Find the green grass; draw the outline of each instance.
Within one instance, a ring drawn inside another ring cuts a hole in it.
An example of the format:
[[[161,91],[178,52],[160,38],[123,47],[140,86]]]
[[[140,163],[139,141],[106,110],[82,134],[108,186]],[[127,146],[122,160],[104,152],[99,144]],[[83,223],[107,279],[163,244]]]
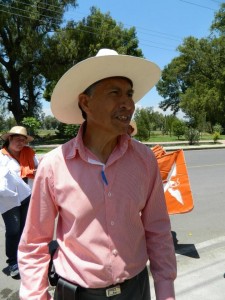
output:
[[[184,141],[186,140],[184,136],[181,136],[179,139],[175,136],[171,135],[163,135],[159,132],[153,132],[149,140],[146,141],[149,142],[154,142],[152,143],[159,142],[169,142]],[[211,134],[205,133],[201,135],[200,140],[201,141],[208,140],[213,141],[213,135]],[[225,139],[225,135],[221,135],[220,138],[222,140],[224,140]]]
[[[33,150],[34,148],[35,153],[40,154],[44,154],[54,149],[56,147],[50,147],[46,148],[42,147],[44,148],[39,147],[41,148],[35,148],[34,146]]]
[[[148,141],[149,142],[164,142],[177,141],[184,141],[186,140],[182,137],[181,136],[179,140],[178,139],[178,138],[174,136],[165,135],[161,135],[155,134],[157,135],[152,135]]]
[[[43,137],[47,135],[52,136],[50,135],[55,135],[55,131],[57,130],[51,129],[53,130],[39,129],[38,131],[38,135],[41,137]]]

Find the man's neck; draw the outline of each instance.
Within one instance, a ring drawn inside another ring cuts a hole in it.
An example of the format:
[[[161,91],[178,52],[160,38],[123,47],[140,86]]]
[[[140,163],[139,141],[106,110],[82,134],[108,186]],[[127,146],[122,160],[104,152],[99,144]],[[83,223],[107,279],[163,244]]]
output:
[[[113,151],[117,144],[119,138],[115,137],[110,139],[107,135],[102,135],[93,133],[86,130],[83,136],[83,140],[84,144],[99,160],[101,162],[105,164],[107,161],[110,155]]]

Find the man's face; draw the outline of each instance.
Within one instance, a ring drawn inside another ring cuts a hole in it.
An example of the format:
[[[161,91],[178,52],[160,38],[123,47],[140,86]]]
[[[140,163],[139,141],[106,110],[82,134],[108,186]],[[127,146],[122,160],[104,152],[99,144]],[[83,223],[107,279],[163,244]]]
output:
[[[87,114],[87,120],[88,124],[104,132],[108,131],[108,134],[118,135],[126,133],[131,119],[134,112],[135,107],[133,99],[133,90],[130,82],[126,78],[116,77],[111,77],[113,78],[108,78],[101,81],[95,85],[90,96],[86,95],[87,99],[87,105],[85,110]]]

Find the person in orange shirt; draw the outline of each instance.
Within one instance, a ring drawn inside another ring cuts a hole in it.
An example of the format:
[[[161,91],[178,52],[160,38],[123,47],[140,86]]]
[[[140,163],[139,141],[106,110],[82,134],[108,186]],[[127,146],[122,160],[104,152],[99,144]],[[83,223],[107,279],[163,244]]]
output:
[[[10,131],[2,135],[1,138],[4,142],[1,150],[0,151],[0,165],[1,169],[0,182],[0,210],[5,226],[6,232],[5,236],[6,240],[6,253],[9,272],[11,277],[15,278],[19,276],[19,271],[17,261],[17,252],[20,239],[25,223],[29,204],[32,185],[35,172],[38,165],[38,161],[33,150],[26,144],[33,141],[33,137],[28,135],[26,128],[19,126],[15,126],[10,129]]]

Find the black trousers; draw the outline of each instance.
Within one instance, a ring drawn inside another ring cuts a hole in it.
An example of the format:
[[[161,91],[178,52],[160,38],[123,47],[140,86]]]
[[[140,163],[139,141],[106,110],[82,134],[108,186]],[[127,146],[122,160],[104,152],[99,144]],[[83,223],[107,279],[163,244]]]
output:
[[[121,288],[121,292],[120,294],[109,297],[106,296],[106,289],[86,289],[78,286],[78,287],[62,279],[59,280],[55,292],[54,299],[57,300],[151,300],[150,293],[150,289],[148,272],[146,267],[144,270],[132,279],[128,280],[124,283],[120,284]]]
[[[6,262],[10,265],[13,265],[17,263],[17,255],[18,247],[21,235],[25,224],[28,208],[29,206],[30,196],[23,201],[22,200],[21,206],[18,206],[11,209],[2,214],[2,217],[4,221],[5,227],[5,250],[7,258]]]

